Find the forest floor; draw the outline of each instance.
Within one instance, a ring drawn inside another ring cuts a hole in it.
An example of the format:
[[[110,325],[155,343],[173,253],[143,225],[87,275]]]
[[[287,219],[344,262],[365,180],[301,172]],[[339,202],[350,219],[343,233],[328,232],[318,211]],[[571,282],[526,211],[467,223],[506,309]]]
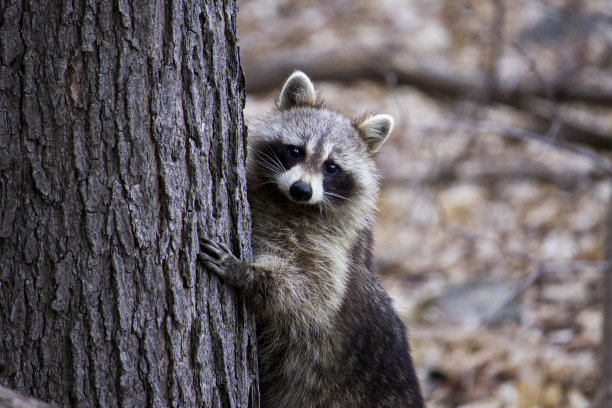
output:
[[[408,326],[415,361],[429,407],[572,407],[589,407],[598,386],[598,350],[602,333],[601,284],[605,220],[612,192],[609,175],[597,168],[591,156],[556,148],[539,140],[509,139],[507,129],[526,129],[532,124],[531,112],[502,104],[487,103],[468,97],[434,97],[410,85],[398,85],[392,78],[386,81],[315,81],[321,96],[332,106],[354,117],[366,112],[389,113],[397,119],[394,133],[377,157],[382,187],[376,236],[376,260],[382,279]],[[611,27],[598,25],[598,18],[612,19],[612,9],[605,0],[585,2],[525,0],[508,3],[501,12],[488,1],[323,1],[245,0],[240,3],[240,40],[248,79],[251,67],[281,55],[308,55],[326,50],[383,50],[396,61],[420,61],[426,66],[439,65],[452,72],[470,74],[495,69],[498,81],[522,83],[530,78],[551,77],[580,57],[584,64],[571,73],[578,84],[594,81],[603,89],[612,90],[612,75],[596,64],[612,43]],[[612,134],[612,113],[607,109],[573,103],[557,106],[562,115],[595,124]],[[273,89],[248,95],[246,120],[270,109],[276,93]],[[540,134],[554,139],[554,122]],[[276,77],[277,87],[285,79]]]

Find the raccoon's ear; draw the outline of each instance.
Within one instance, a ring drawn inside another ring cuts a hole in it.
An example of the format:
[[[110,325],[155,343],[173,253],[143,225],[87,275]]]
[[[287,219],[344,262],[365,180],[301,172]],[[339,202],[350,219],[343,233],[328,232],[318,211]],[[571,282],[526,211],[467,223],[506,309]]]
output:
[[[282,110],[289,109],[296,106],[315,106],[317,98],[315,88],[307,75],[300,71],[295,71],[287,80],[284,85],[280,94],[277,104],[278,109]]]
[[[393,128],[394,121],[392,116],[384,114],[380,114],[368,118],[356,126],[367,145],[369,153],[374,153],[380,149],[380,148],[390,135]]]

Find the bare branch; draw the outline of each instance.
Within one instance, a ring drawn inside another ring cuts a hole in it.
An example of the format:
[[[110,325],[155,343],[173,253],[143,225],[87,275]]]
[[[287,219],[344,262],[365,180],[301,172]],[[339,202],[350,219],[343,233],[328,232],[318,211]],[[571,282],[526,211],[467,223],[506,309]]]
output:
[[[594,268],[604,270],[609,267],[610,261],[586,261],[582,260],[564,261],[550,261],[542,260],[520,249],[510,247],[503,241],[495,237],[488,236],[482,233],[445,220],[443,211],[439,209],[442,217],[444,226],[451,232],[463,238],[473,242],[480,241],[493,243],[502,253],[511,256],[529,264],[533,271],[525,277],[518,281],[512,289],[495,305],[487,312],[479,323],[484,326],[489,326],[495,323],[503,310],[510,304],[524,293],[528,289],[541,279],[545,274],[558,273],[580,270],[586,268]]]
[[[439,64],[427,66],[415,64],[408,67],[404,61],[400,67],[392,62],[393,46],[374,52],[359,49],[333,50],[318,53],[300,52],[258,61],[246,61],[245,68],[248,92],[255,93],[272,89],[276,86],[277,78],[285,77],[297,68],[307,72],[314,80],[327,80],[348,83],[366,79],[385,83],[390,86],[401,85],[409,85],[433,97],[457,99],[469,99],[482,104],[489,103],[499,103],[513,107],[533,117],[540,126],[536,129],[550,134],[553,129],[557,138],[603,150],[612,150],[612,137],[607,130],[575,123],[559,116],[556,111],[556,102],[580,102],[606,106],[612,106],[612,92],[594,88],[581,88],[574,84],[559,81],[545,83],[540,75],[534,70],[537,79],[535,83],[515,85],[492,80],[486,75],[465,76],[452,71],[442,69]],[[552,113],[533,110],[535,98],[545,99],[554,102]]]
[[[393,187],[422,184],[439,185],[449,185],[458,181],[477,184],[485,184],[528,180],[546,184],[554,184],[564,190],[573,190],[578,187],[580,182],[585,180],[598,181],[608,176],[598,171],[589,172],[585,174],[577,172],[559,171],[552,171],[541,166],[533,166],[528,163],[521,163],[513,167],[486,168],[475,173],[465,174],[449,166],[422,177],[418,177],[387,175],[382,182],[385,187]]]
[[[255,93],[274,89],[279,78],[285,77],[296,69],[305,70],[313,80],[329,80],[341,82],[352,82],[365,79],[388,83],[390,76],[398,85],[410,85],[430,95],[453,98],[466,97],[484,102],[494,102],[519,107],[529,98],[553,98],[558,102],[581,102],[595,105],[612,106],[612,92],[597,88],[585,88],[573,83],[568,83],[561,80],[545,84],[535,83],[515,85],[511,84],[497,84],[496,88],[491,88],[491,82],[483,75],[463,76],[454,71],[442,69],[439,65],[426,66],[414,64],[413,66],[398,66],[392,62],[393,47],[389,46],[386,50],[373,52],[365,50],[333,50],[317,53],[301,52],[274,57],[268,56],[263,60],[254,61],[246,59],[245,66],[248,92]]]
[[[458,119],[454,120],[447,120],[442,123],[437,125],[420,128],[419,131],[428,132],[447,132],[451,129],[462,129],[480,133],[495,133],[507,137],[523,141],[535,141],[562,150],[570,152],[587,159],[596,167],[609,175],[612,175],[612,163],[599,155],[591,151],[560,140],[527,130],[505,125],[490,121],[484,121],[465,119]]]

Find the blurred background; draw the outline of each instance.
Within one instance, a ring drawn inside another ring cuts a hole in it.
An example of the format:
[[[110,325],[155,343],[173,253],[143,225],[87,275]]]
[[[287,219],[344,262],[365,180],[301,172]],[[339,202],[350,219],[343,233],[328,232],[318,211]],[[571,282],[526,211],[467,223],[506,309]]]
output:
[[[394,133],[377,157],[383,187],[376,236],[377,264],[384,283],[409,328],[413,354],[429,407],[588,407],[595,400],[601,380],[599,351],[602,337],[602,283],[607,215],[611,197],[612,103],[612,1],[603,0],[241,0],[239,34],[247,83],[247,120],[270,109],[279,88],[289,72],[299,68],[309,75],[328,104],[351,117],[369,112],[390,113],[397,119]]]

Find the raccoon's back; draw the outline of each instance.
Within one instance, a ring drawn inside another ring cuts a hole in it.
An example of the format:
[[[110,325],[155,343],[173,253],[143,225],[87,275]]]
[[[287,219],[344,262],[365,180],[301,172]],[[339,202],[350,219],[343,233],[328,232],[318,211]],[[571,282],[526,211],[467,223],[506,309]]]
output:
[[[362,286],[353,285],[349,287],[340,318],[343,323],[339,329],[346,341],[340,363],[344,368],[344,382],[338,387],[348,393],[345,398],[350,398],[353,402],[345,406],[372,407],[392,407],[419,408],[423,407],[417,378],[410,355],[405,326],[394,310],[390,299],[375,276],[370,274],[363,277]]]

